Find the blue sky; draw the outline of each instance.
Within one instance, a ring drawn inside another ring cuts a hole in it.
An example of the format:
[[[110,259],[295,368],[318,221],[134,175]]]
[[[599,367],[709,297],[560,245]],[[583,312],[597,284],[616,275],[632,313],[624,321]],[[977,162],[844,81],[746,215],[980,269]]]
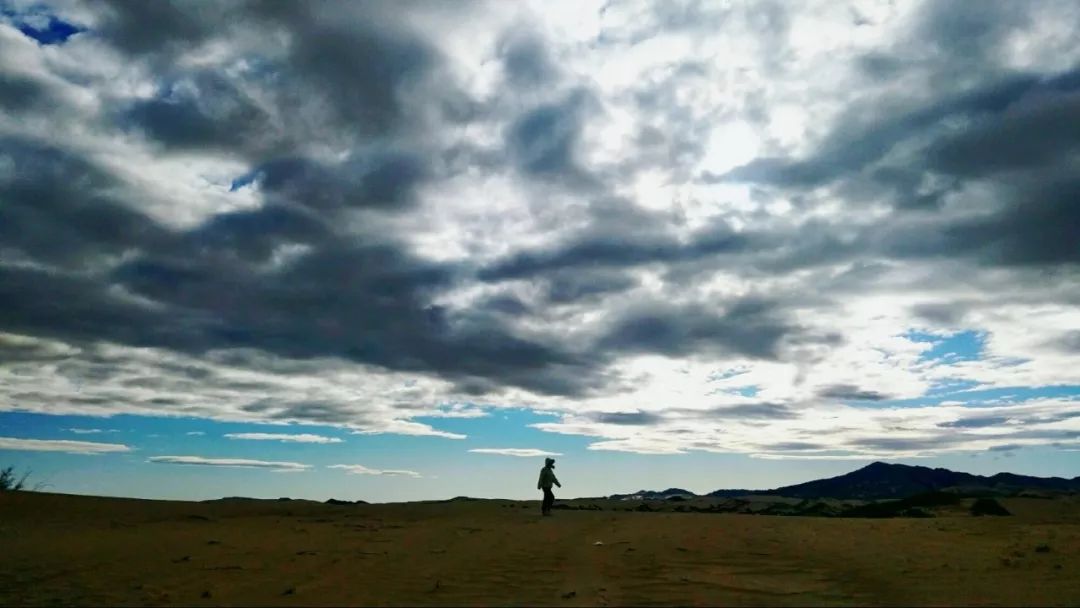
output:
[[[517,410],[487,418],[461,421],[446,427],[470,436],[465,440],[422,437],[358,436],[333,428],[218,423],[194,419],[130,417],[99,418],[6,413],[0,416],[0,424],[16,437],[120,443],[132,447],[132,452],[93,455],[3,450],[3,462],[32,473],[30,482],[46,484],[43,490],[68,493],[190,500],[203,500],[237,495],[264,498],[290,497],[323,500],[330,498],[376,502],[440,499],[463,495],[496,498],[536,499],[535,480],[543,457],[517,457],[468,453],[468,449],[514,445],[539,445],[558,454],[556,469],[564,486],[559,496],[582,497],[677,487],[701,493],[723,488],[765,489],[841,474],[869,463],[861,460],[770,461],[734,454],[641,455],[590,451],[585,438],[557,436],[529,429],[526,425],[542,418]],[[1080,462],[1080,454],[1045,448],[1026,448],[1002,453],[976,452],[895,461],[915,465],[940,467],[986,475],[1006,471],[1032,475],[1072,477]],[[313,468],[300,474],[250,468],[166,465],[148,462],[149,457],[192,453],[213,457],[306,463]],[[334,444],[299,444],[225,439],[226,433],[296,433],[300,431],[343,440]],[[373,469],[415,470],[421,477],[358,475],[325,467],[343,463],[362,463]],[[101,429],[103,433],[73,433],[70,429]]]
[[[565,495],[583,496],[678,486],[697,491],[773,487],[845,472],[879,459],[977,472],[1080,475],[1080,247],[1077,240],[1080,136],[1080,4],[1050,0],[1010,3],[843,1],[698,3],[618,1],[347,3],[102,3],[0,0],[0,464],[21,467],[56,492],[206,499],[226,495],[393,500],[478,496],[529,497],[544,454],[558,454]]]

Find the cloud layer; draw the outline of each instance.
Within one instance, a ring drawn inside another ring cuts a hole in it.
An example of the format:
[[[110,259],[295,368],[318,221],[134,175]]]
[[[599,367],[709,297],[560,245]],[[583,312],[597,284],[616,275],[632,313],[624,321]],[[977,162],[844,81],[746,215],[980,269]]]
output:
[[[129,452],[133,449],[123,444],[65,440],[50,440],[0,437],[0,449],[6,450],[63,452],[72,454],[91,455],[96,454]]]
[[[267,433],[231,433],[223,435],[227,438],[243,440],[275,441],[297,443],[315,443],[322,444],[343,442],[340,438],[322,436],[313,434],[289,434]]]
[[[1080,7],[1052,0],[975,7],[956,0],[897,4],[853,0],[801,3],[469,3],[232,3],[211,8],[169,3],[16,3],[0,16],[0,370],[0,409],[51,413],[204,417],[218,420],[333,425],[357,432],[462,437],[426,422],[522,406],[560,415],[537,429],[593,437],[592,449],[661,453],[706,450],[779,458],[918,455],[1032,445],[1074,446],[1080,433],[1078,406],[1080,176]],[[948,357],[937,351],[972,335],[977,347]]]
[[[242,468],[264,468],[282,472],[299,472],[311,469],[311,465],[292,462],[284,462],[266,461],[251,459],[223,458],[209,458],[198,456],[184,455],[182,456],[157,456],[148,458],[148,463],[219,467]]]
[[[334,465],[328,465],[326,468],[343,470],[349,474],[360,475],[387,476],[395,476],[417,478],[421,478],[420,474],[414,471],[406,470],[383,470],[370,468],[359,464],[338,464]]]
[[[489,454],[531,458],[543,456],[558,456],[562,453],[544,451],[539,449],[529,448],[477,448],[468,450],[470,453]]]

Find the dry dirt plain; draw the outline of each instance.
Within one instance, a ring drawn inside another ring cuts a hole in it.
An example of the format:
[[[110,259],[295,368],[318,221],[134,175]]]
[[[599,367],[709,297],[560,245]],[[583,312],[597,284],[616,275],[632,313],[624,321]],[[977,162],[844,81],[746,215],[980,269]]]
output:
[[[336,506],[304,501],[255,501],[171,502],[21,492],[0,494],[0,605],[900,605],[1080,605],[1080,499],[1003,499],[1015,517],[942,516],[930,519],[840,519],[731,514],[558,511],[553,518],[539,518],[537,503],[459,500],[445,502]]]

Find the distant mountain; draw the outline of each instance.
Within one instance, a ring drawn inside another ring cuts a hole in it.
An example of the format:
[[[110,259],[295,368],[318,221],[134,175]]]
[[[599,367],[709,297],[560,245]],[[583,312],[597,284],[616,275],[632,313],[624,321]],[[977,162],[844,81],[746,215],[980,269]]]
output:
[[[951,471],[947,469],[874,462],[866,467],[835,477],[767,490],[722,489],[707,493],[707,497],[732,497],[752,495],[770,495],[808,499],[832,498],[869,500],[903,498],[922,493],[950,489],[967,493],[1017,494],[1024,491],[1080,492],[1080,476],[1070,479],[1055,477],[1048,478],[1002,473],[991,476],[983,476]],[[661,492],[643,490],[633,494],[622,494],[609,497],[615,499],[665,499],[675,495],[694,497],[693,493],[675,487]]]
[[[873,499],[902,498],[925,492],[949,489],[957,489],[969,492],[989,491],[995,493],[1015,494],[1025,490],[1032,490],[1072,492],[1080,491],[1080,477],[1069,479],[1053,477],[1047,478],[1001,473],[989,477],[951,471],[947,469],[875,462],[867,466],[841,476],[792,485],[754,494],[771,494],[799,498]]]
[[[670,488],[661,491],[643,490],[635,493],[627,494],[617,494],[609,496],[608,499],[625,500],[665,500],[675,496],[687,498],[697,497],[696,493],[687,490],[678,488]]]

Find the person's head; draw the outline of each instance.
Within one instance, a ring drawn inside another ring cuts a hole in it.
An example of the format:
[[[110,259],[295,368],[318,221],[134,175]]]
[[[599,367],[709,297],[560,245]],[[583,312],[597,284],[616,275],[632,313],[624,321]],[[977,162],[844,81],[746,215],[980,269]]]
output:
[[[546,467],[553,468],[555,464],[555,460],[554,459],[549,457],[545,459],[545,465]]]

